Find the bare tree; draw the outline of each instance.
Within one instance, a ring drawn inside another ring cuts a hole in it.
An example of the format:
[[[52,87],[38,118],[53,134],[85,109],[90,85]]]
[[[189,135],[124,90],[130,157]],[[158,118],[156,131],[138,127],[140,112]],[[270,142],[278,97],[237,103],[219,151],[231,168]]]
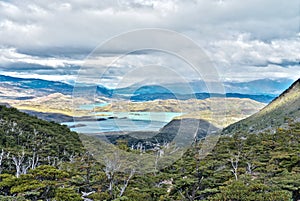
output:
[[[48,165],[53,166],[58,166],[63,162],[61,158],[60,160],[59,158],[55,156],[56,157],[48,156],[47,157]]]
[[[104,162],[105,168],[104,166],[104,171],[108,180],[109,184],[108,190],[111,196],[115,198],[123,196],[124,193],[129,184],[129,182],[132,178],[136,172],[135,168],[131,167],[131,166],[130,162],[126,161],[122,161],[119,152],[114,152],[113,154],[107,157],[105,157]],[[128,171],[129,173],[128,178],[124,173],[124,178],[123,185],[120,186],[122,187],[115,186],[115,184],[119,184],[121,179],[117,177],[117,173],[121,171],[123,171],[122,170],[127,172]],[[118,190],[114,193],[114,189]],[[125,169],[122,168],[126,167],[125,168]]]
[[[33,155],[31,159],[30,158],[31,169],[35,169],[37,167],[39,159],[39,157],[37,153],[35,147],[33,150]]]
[[[111,195],[113,195],[114,177],[116,172],[120,170],[121,167],[120,158],[118,154],[119,153],[115,153],[111,156],[113,157],[106,157],[104,160],[105,166],[104,171],[109,182],[109,184],[108,191],[109,191]]]
[[[124,180],[124,183],[120,190],[120,192],[119,196],[121,197],[124,193],[129,183],[130,179],[134,176],[135,172],[135,169],[131,169],[130,173],[127,179]]]
[[[258,166],[254,165],[255,163],[256,160],[257,162],[257,155],[253,149],[251,149],[245,153],[243,158],[245,158],[247,166],[246,167],[246,173],[251,175],[253,174],[253,170]]]
[[[249,162],[247,162],[246,172],[249,174],[252,174],[254,169],[256,168],[255,164],[254,166],[253,163]]]
[[[12,155],[12,159],[14,163],[16,170],[16,177],[19,178],[19,176],[23,173],[21,172],[25,172],[27,171],[25,167],[24,166],[25,153],[23,149],[21,156],[18,152],[18,155],[16,156]]]
[[[85,201],[94,201],[92,199],[86,198],[88,196],[96,192],[94,191],[90,191],[92,192],[81,192],[82,194],[81,198]]]
[[[2,171],[3,160],[6,158],[8,158],[10,153],[8,151],[7,153],[2,149],[1,153],[0,154],[0,175]]]
[[[12,155],[13,166],[14,165],[16,169],[16,177],[19,178],[19,176],[23,174],[27,174],[28,169],[30,168],[34,169],[37,165],[38,160],[39,160],[37,155],[34,152],[33,157],[34,158],[29,158],[26,162],[25,158],[25,154],[24,149],[21,154],[19,153],[16,155]]]
[[[235,180],[238,180],[238,166],[240,158],[240,153],[239,151],[237,155],[232,155],[231,159],[230,157],[230,162],[232,167],[231,171],[234,175],[235,176]]]
[[[156,152],[155,163],[154,165],[155,171],[154,170],[155,175],[158,168],[158,164],[159,160],[164,154],[164,150],[162,149],[158,149]]]
[[[157,141],[156,145],[155,143],[154,146],[153,151],[156,152],[154,164],[154,175],[157,171],[158,169],[158,164],[160,160],[164,157],[165,153],[166,153],[170,155],[174,153],[172,152],[177,150],[175,146],[175,148],[169,145],[171,144],[166,141],[165,141],[161,144]]]
[[[141,154],[145,152],[145,145],[144,147],[143,143],[139,142],[136,146],[136,150],[140,151]]]
[[[31,165],[30,161],[28,164],[23,164],[21,167],[21,174],[27,174],[27,172]]]

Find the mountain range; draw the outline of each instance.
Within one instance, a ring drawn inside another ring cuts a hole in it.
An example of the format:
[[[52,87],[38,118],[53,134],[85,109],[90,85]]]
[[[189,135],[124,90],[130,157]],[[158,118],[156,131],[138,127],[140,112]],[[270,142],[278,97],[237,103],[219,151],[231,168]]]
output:
[[[228,93],[248,94],[257,95],[269,95],[276,96],[283,92],[285,89],[293,83],[293,79],[284,78],[273,80],[275,79],[271,79],[265,78],[267,79],[260,79],[249,81],[225,81],[222,83],[227,94]],[[161,86],[145,84],[146,83],[137,83],[127,87],[123,88],[117,88],[113,93],[120,94],[130,94],[139,95],[161,93],[161,94],[168,93],[172,92],[176,94],[185,94],[189,91],[193,91],[195,94],[199,93],[208,92],[207,84],[211,84],[212,86],[215,82],[207,83],[199,79],[198,81],[194,81],[185,83],[165,83]],[[220,84],[221,83],[216,83],[216,84]]]
[[[186,100],[192,98],[203,99],[210,97],[226,97],[249,98],[260,102],[267,103],[274,99],[279,94],[293,82],[289,79],[269,80],[271,79],[263,79],[247,82],[223,82],[226,94],[208,93],[205,83],[202,81],[188,83],[192,90],[192,94],[186,92],[185,87],[186,83],[165,84],[164,86],[152,85],[147,85],[140,87],[134,85],[124,88],[110,89],[100,85],[96,87],[96,95],[111,98],[122,99],[134,101],[145,101],[161,99],[173,99]],[[67,95],[71,95],[73,92],[74,86],[69,84],[56,81],[51,81],[39,79],[9,77],[11,76],[0,75],[0,88],[2,92],[0,96],[3,99],[29,99],[38,96],[44,96],[53,93],[61,93]],[[83,85],[83,90],[87,90],[95,87],[88,85]],[[177,89],[172,91],[168,89]]]

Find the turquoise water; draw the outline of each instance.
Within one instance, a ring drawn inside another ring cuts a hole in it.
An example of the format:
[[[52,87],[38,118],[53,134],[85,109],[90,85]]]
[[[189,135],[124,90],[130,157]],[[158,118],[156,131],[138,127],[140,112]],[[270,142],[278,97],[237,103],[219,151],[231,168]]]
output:
[[[127,131],[157,131],[171,121],[174,117],[182,115],[182,113],[162,112],[120,112],[116,113],[110,112],[102,112],[97,114],[103,115],[103,117],[117,117],[113,119],[109,119],[102,121],[87,121],[65,122],[61,123],[66,125],[71,126],[79,124],[84,124],[85,126],[73,128],[70,130],[82,133],[97,133],[104,132]]]
[[[175,117],[180,116],[184,113],[166,112],[97,112],[96,115],[103,116],[111,116],[119,118],[126,118],[134,120],[157,121],[164,122],[169,122]]]
[[[71,122],[67,122],[61,123],[70,126],[78,124],[82,124],[87,125],[83,127],[79,127],[71,128],[71,130],[77,132],[86,134],[90,134],[106,132],[127,131],[157,131],[161,128],[166,124],[165,122],[149,121],[140,120],[120,119],[107,119],[109,120],[101,121],[87,121]]]

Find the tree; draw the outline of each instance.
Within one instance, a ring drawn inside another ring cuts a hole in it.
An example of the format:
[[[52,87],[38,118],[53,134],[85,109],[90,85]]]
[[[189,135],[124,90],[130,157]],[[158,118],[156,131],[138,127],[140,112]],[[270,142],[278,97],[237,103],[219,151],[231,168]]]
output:
[[[55,196],[55,200],[58,201],[83,201],[83,198],[71,188],[58,188],[56,191]]]
[[[2,168],[5,159],[9,158],[10,152],[8,152],[6,153],[3,148],[0,154],[0,175],[2,173],[3,167]]]
[[[30,166],[30,164],[25,164],[25,154],[24,149],[21,154],[19,153],[16,155],[18,156],[12,155],[13,164],[15,165],[16,171],[16,177],[19,178],[21,174],[26,174],[28,169]]]
[[[240,152],[237,153],[239,154],[233,155],[232,155],[230,159],[231,167],[232,167],[231,171],[234,175],[235,176],[235,180],[238,180],[238,168],[240,157]]]

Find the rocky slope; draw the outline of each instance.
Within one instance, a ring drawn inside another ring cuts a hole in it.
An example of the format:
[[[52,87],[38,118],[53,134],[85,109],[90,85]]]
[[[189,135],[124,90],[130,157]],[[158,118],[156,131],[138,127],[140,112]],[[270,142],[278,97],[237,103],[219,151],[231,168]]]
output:
[[[244,132],[257,133],[268,129],[273,131],[277,128],[281,127],[285,127],[289,121],[300,121],[300,79],[296,80],[290,87],[268,105],[258,112],[251,116],[245,119],[231,125],[224,129],[223,132],[226,134],[236,132]]]

